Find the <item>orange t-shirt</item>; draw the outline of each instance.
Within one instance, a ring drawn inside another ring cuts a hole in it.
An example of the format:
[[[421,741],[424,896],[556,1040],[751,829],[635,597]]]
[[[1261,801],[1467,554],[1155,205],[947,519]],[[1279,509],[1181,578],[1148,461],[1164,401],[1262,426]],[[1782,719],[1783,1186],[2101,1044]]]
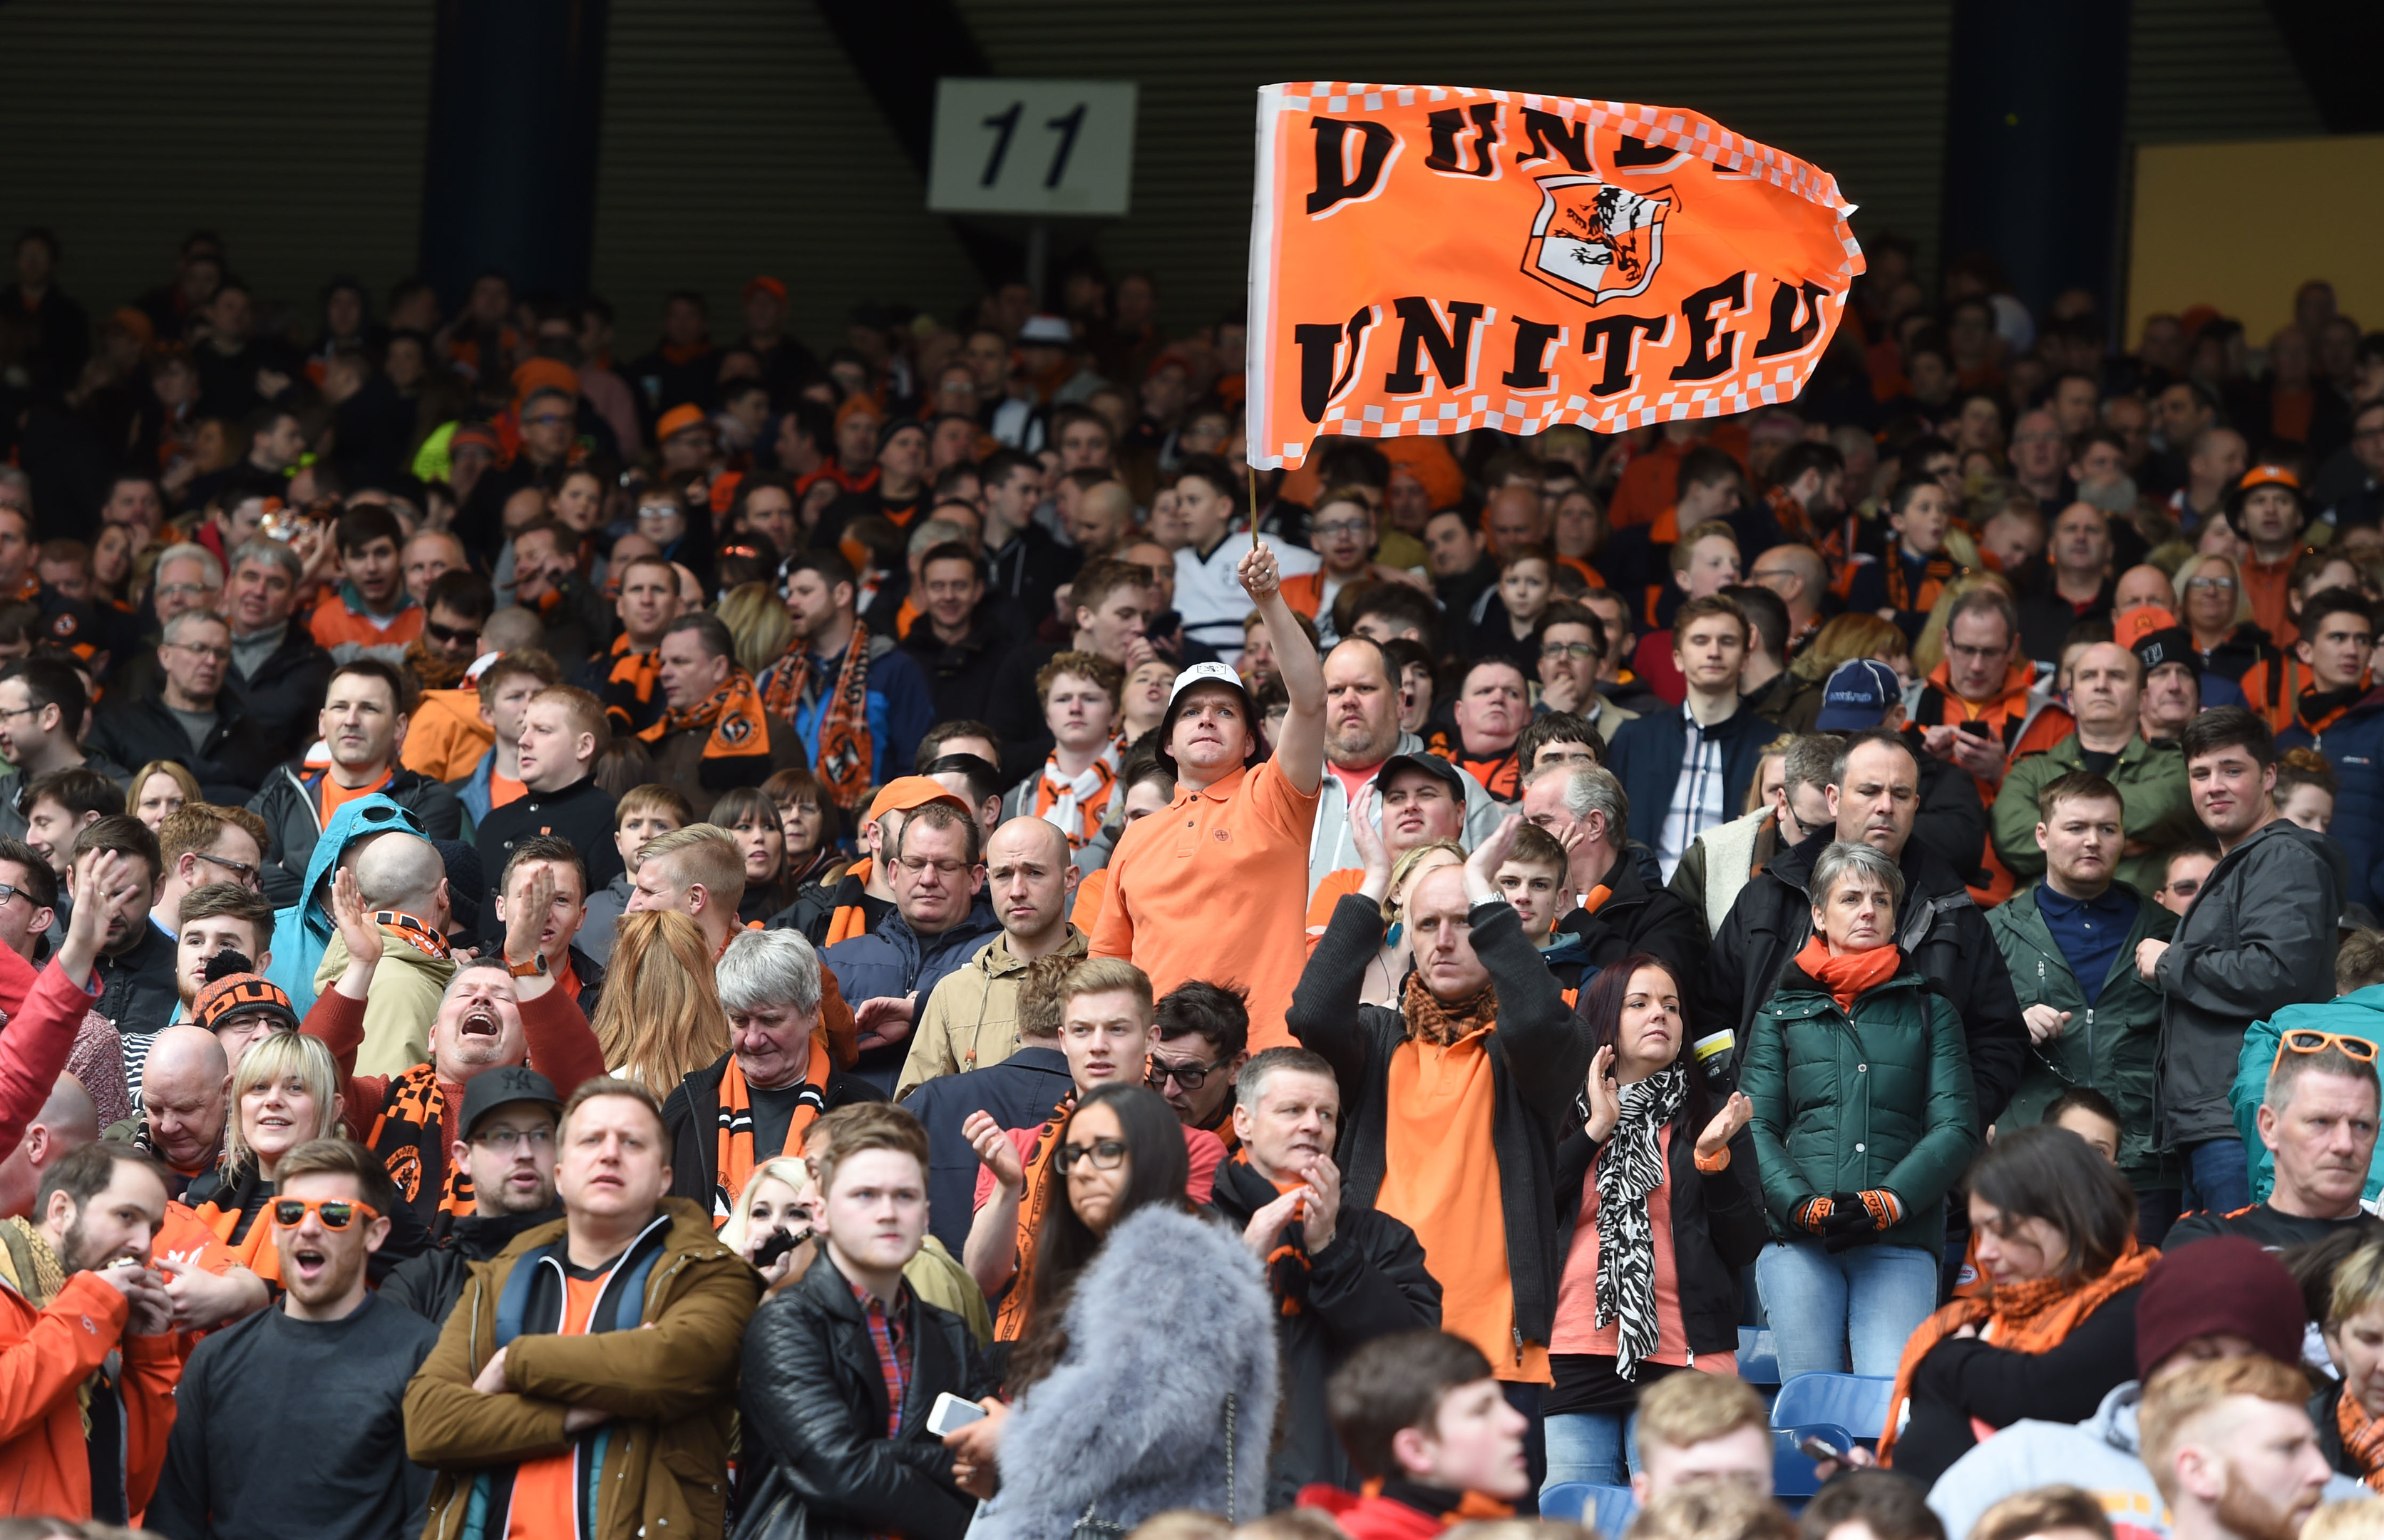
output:
[[[2279,561],[2266,564],[2249,554],[2240,564],[2241,579],[2255,619],[2278,647],[2289,651],[2299,639],[2298,629],[2292,620],[2289,602],[2291,571],[2302,553],[2297,550]]]
[[[386,771],[370,784],[352,789],[341,786],[333,775],[328,772],[323,776],[318,791],[319,816],[326,826],[338,810],[347,802],[378,792],[389,784],[393,772]]]
[[[1306,863],[1320,792],[1300,793],[1272,758],[1250,769],[1237,770],[1202,790],[1181,790],[1165,813],[1145,817],[1126,828],[1108,866],[1111,888],[1090,943],[1091,956],[1125,958],[1142,968],[1161,995],[1190,978],[1238,983],[1248,988],[1251,1051],[1293,1044],[1284,1018],[1305,962]]]
[[[1484,1039],[1491,1026],[1443,1048],[1411,1039],[1393,1051],[1387,1075],[1384,1174],[1374,1203],[1378,1210],[1409,1224],[1425,1252],[1428,1269],[1443,1286],[1443,1328],[1481,1348],[1502,1382],[1553,1385],[1546,1343],[1517,1343],[1500,1173],[1493,1139],[1496,1101],[1495,1074]]]
[[[1343,868],[1327,873],[1310,897],[1306,918],[1306,928],[1311,944],[1329,925],[1333,913],[1342,898],[1358,892],[1363,883],[1365,874],[1362,868]]]
[[[1088,934],[1098,923],[1108,895],[1110,878],[1108,867],[1104,866],[1082,876],[1077,887],[1074,906],[1070,915],[1071,923]]]
[[[523,782],[496,774],[492,768],[490,773],[490,800],[491,808],[502,807],[526,795],[527,788]]]
[[[317,644],[329,650],[352,642],[368,648],[408,645],[420,636],[425,616],[423,606],[411,605],[398,614],[385,627],[350,610],[336,589],[326,594],[308,616],[307,629]]]
[[[578,1453],[576,1448],[565,1453],[522,1462],[516,1469],[505,1534],[508,1540],[551,1540],[577,1534],[577,1507],[575,1484]],[[566,1267],[565,1312],[558,1335],[582,1335],[612,1270],[590,1279],[581,1279]]]

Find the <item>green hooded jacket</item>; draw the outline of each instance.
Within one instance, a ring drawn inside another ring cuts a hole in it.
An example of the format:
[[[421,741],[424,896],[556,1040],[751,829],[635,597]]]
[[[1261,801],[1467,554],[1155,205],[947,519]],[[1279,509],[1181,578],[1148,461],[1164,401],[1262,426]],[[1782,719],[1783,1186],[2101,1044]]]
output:
[[[2122,855],[2115,875],[2140,892],[2156,891],[2163,878],[2166,854],[2174,846],[2204,838],[2204,830],[2192,812],[2182,750],[2173,741],[2148,742],[2139,734],[2132,738],[2105,776],[2121,793],[2124,812],[2123,833],[2131,855]],[[2010,767],[1993,801],[1989,820],[1995,854],[2023,887],[2043,878],[2047,861],[2034,836],[2040,818],[2039,797],[2043,788],[2061,776],[2085,768],[2081,746],[2074,731],[2044,752],[2021,759]]]

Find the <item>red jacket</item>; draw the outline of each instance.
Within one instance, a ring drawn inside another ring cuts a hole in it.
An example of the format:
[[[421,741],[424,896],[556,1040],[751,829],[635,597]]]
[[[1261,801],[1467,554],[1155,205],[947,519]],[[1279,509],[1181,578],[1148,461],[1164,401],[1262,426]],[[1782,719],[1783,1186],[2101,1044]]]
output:
[[[48,1308],[37,1311],[18,1290],[0,1285],[0,1512],[88,1521],[93,1514],[88,1450],[77,1389],[120,1345],[124,1350],[118,1388],[124,1409],[126,1510],[136,1515],[146,1507],[161,1472],[174,1413],[173,1393],[181,1364],[174,1335],[122,1338],[130,1306],[119,1292],[86,1272],[71,1276]]]
[[[77,986],[55,962],[38,973],[12,950],[0,945],[0,1013],[6,1013],[6,1031],[0,1031],[0,1152],[13,1150],[50,1095],[58,1075],[66,1066],[78,1032],[98,992]]]

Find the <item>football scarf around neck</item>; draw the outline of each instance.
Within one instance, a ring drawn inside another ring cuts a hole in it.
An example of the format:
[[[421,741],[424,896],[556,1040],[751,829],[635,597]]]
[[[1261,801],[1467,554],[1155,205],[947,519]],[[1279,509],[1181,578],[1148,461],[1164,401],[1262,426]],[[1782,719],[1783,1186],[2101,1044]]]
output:
[[[438,960],[452,960],[452,949],[446,938],[423,921],[399,912],[382,911],[374,913],[373,920],[376,925],[394,932],[418,951]]]
[[[1072,851],[1080,849],[1101,826],[1115,786],[1114,747],[1097,756],[1086,770],[1071,778],[1061,770],[1055,759],[1046,760],[1035,793],[1035,814],[1060,828],[1066,837]]]
[[[391,1081],[366,1143],[381,1160],[402,1200],[415,1208],[437,1238],[443,1237],[455,1220],[475,1213],[476,1204],[470,1172],[445,1158],[444,1092],[432,1063],[424,1062]],[[426,1202],[426,1151],[444,1176]]]
[[[1655,1281],[1654,1241],[1648,1198],[1665,1180],[1665,1163],[1659,1132],[1678,1112],[1685,1097],[1686,1077],[1679,1069],[1669,1069],[1620,1088],[1620,1116],[1596,1164],[1598,1253],[1595,1323],[1599,1330],[1618,1321],[1617,1374],[1625,1381],[1634,1381],[1639,1364],[1658,1349],[1660,1332]]]
[[[996,1314],[995,1339],[1000,1342],[1019,1341],[1028,1322],[1036,1239],[1051,1198],[1062,1196],[1062,1181],[1052,1166],[1061,1134],[1078,1099],[1073,1087],[1037,1132],[1033,1145],[1023,1163],[1024,1183],[1018,1212],[1017,1267]]]
[[[638,735],[644,741],[656,744],[675,732],[694,729],[709,730],[702,752],[704,770],[724,763],[765,766],[771,751],[768,725],[751,676],[741,667],[733,667],[727,679],[692,708],[668,708],[659,719]]]
[[[656,691],[659,682],[659,649],[635,651],[626,634],[615,641],[601,698],[616,731],[625,734],[640,733],[654,722]]]
[[[1794,963],[1828,990],[1842,1011],[1850,1012],[1853,1004],[1862,994],[1894,977],[1903,962],[1901,950],[1891,944],[1866,951],[1831,955],[1823,938],[1816,933],[1795,957]]]
[[[1439,1047],[1447,1047],[1495,1023],[1498,1012],[1495,986],[1487,985],[1476,995],[1464,1001],[1444,1004],[1426,988],[1420,973],[1409,974],[1403,1001],[1403,1012],[1412,1037]]]
[[[737,1057],[730,1053],[718,1088],[715,1140],[714,1228],[720,1228],[733,1213],[735,1203],[760,1161],[756,1154],[751,1092]],[[804,1134],[826,1109],[826,1082],[829,1052],[824,1032],[815,1032],[804,1080],[801,1086],[786,1138],[786,1149],[801,1153]]]
[[[835,681],[823,690],[814,772],[839,806],[850,810],[860,805],[873,780],[875,754],[868,721],[869,635],[865,623],[856,620]],[[764,705],[769,714],[792,724],[814,683],[813,659],[808,649],[799,647],[773,667]]]

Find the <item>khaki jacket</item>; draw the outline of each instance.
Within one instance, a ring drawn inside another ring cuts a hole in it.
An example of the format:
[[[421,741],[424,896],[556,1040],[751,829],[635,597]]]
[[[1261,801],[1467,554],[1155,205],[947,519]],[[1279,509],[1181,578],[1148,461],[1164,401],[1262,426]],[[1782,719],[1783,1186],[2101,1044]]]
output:
[[[507,1279],[519,1259],[565,1236],[565,1221],[528,1230],[491,1261],[472,1263],[463,1297],[445,1323],[439,1343],[407,1388],[404,1407],[409,1458],[436,1472],[424,1540],[454,1540],[464,1530],[475,1477],[482,1472],[567,1451],[564,1417],[571,1405],[591,1405],[614,1412],[592,1540],[636,1540],[639,1536],[717,1537],[723,1534],[741,1336],[762,1290],[759,1273],[717,1241],[704,1210],[684,1199],[665,1198],[668,1227],[645,1285],[643,1329],[569,1335],[523,1334],[506,1352],[506,1394],[482,1395],[471,1384],[494,1353],[498,1303]]]
[[[1007,932],[996,936],[958,969],[940,979],[930,995],[894,1091],[898,1101],[928,1079],[986,1067],[1009,1058],[1019,1048],[1018,1000],[1029,963],[1009,951]],[[1065,938],[1053,955],[1082,958],[1087,952],[1086,936],[1071,922]]]

